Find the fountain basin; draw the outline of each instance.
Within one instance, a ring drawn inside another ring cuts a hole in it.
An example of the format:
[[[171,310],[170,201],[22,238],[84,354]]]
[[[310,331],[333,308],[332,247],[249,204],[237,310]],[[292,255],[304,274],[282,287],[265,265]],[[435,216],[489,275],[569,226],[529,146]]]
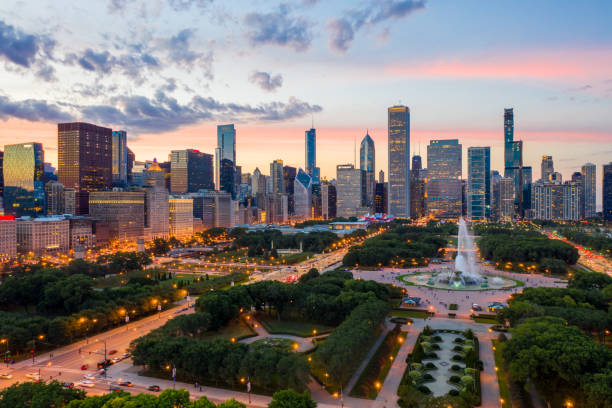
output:
[[[490,275],[481,275],[482,279],[478,282],[465,284],[458,280],[452,280],[448,281],[440,276],[447,274],[447,271],[428,271],[426,272],[417,272],[399,276],[397,279],[406,284],[413,286],[418,286],[436,289],[462,291],[504,290],[514,288],[519,286],[523,286],[524,282],[514,279]]]

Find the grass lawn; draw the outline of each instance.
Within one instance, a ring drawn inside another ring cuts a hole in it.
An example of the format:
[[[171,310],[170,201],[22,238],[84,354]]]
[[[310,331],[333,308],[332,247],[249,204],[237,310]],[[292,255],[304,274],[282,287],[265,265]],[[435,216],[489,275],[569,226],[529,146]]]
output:
[[[202,338],[209,339],[213,339],[220,338],[230,340],[233,338],[237,341],[241,339],[254,336],[257,334],[251,327],[247,325],[241,320],[233,320],[226,326],[215,332],[209,332]]]
[[[394,309],[388,314],[392,317],[401,317],[420,318],[424,318],[428,316],[428,312],[424,310],[416,309],[405,309],[397,310],[399,309]]]
[[[502,408],[512,408],[512,404],[511,404],[509,387],[507,379],[507,375],[505,371],[502,356],[502,352],[504,345],[496,340],[492,340],[494,351],[495,366],[499,369],[497,371],[497,375],[499,386],[500,396],[503,401]]]
[[[283,338],[263,338],[265,339],[258,340],[252,343],[252,345],[263,345],[285,350],[292,351],[295,343],[292,340]]]
[[[331,332],[334,328],[332,327],[314,323],[294,320],[279,320],[275,317],[264,314],[258,314],[257,319],[261,322],[268,332],[272,334],[286,334],[304,337],[309,337],[313,335],[313,330],[316,330],[317,335]]]
[[[499,323],[496,319],[485,317],[474,317],[473,319],[476,323],[489,324],[499,324]]]

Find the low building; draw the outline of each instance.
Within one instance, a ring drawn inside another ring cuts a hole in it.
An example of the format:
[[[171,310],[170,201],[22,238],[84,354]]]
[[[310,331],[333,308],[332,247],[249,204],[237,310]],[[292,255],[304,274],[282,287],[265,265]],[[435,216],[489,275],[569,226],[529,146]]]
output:
[[[142,238],[144,234],[145,218],[145,193],[142,191],[124,191],[116,189],[112,191],[98,191],[89,193],[89,213],[91,217],[99,219],[108,223],[109,225],[111,239],[135,241],[138,238]]]
[[[178,238],[188,238],[193,236],[194,227],[193,216],[193,199],[179,196],[170,196],[169,201],[169,228],[170,236]]]
[[[43,255],[49,253],[67,252],[70,247],[69,221],[61,216],[52,216],[50,217],[37,217],[39,218],[24,217],[17,219],[17,249],[19,253],[32,253],[35,255]]]
[[[93,221],[91,218],[80,216],[76,216],[74,217],[68,217],[69,225],[69,241],[70,249],[74,250],[80,247],[84,249],[87,249],[95,247],[95,243],[93,231]]]
[[[0,218],[0,262],[6,262],[16,257],[17,255],[17,244],[16,221],[14,216],[10,215],[2,215]]]

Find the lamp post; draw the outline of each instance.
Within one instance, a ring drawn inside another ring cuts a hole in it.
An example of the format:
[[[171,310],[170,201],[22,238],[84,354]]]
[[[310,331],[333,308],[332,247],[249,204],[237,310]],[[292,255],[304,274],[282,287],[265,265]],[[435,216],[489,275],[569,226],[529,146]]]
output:
[[[5,339],[0,339],[0,344],[5,343],[6,343],[5,360],[7,368],[8,368],[9,362],[8,363],[9,357],[9,339],[7,338]]]

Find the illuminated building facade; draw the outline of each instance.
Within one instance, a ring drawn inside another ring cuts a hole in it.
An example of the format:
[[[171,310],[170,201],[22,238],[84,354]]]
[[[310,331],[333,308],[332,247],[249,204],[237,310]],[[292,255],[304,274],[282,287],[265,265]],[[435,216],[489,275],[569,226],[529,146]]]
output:
[[[410,180],[410,171],[409,167],[410,159],[410,109],[406,106],[394,106],[388,108],[388,163],[389,167],[388,176],[388,214],[392,215],[398,218],[410,218],[410,200],[409,196],[410,192],[409,184]]]

